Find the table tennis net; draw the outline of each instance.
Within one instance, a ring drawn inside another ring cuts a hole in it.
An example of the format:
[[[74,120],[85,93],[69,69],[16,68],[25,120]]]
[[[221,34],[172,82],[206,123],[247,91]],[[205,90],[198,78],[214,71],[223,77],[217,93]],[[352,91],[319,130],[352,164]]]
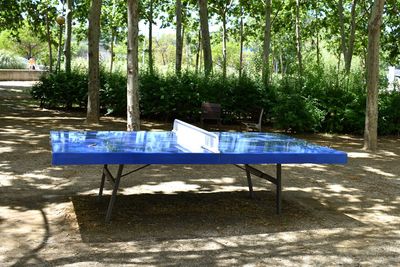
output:
[[[219,152],[218,145],[219,147],[219,139],[217,135],[195,126],[182,121],[176,119],[174,122],[172,131],[176,134],[177,145],[182,149],[189,152],[204,152],[204,150],[215,153]]]

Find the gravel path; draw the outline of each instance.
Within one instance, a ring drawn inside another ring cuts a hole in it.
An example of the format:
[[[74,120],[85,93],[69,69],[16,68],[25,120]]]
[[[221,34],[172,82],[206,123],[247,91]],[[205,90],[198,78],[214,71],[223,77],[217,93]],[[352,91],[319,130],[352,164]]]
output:
[[[48,132],[53,129],[81,129],[125,130],[125,122],[121,119],[103,118],[100,125],[85,126],[83,113],[39,109],[26,92],[33,83],[0,82],[0,266],[221,266],[400,266],[400,137],[385,137],[380,139],[379,149],[374,155],[362,150],[362,137],[346,135],[307,135],[299,137],[348,152],[349,163],[343,166],[311,165],[283,165],[283,215],[274,215],[274,191],[272,186],[263,180],[254,178],[256,199],[247,198],[245,174],[234,166],[178,166],[154,165],[123,179],[111,225],[103,223],[107,201],[95,202],[100,179],[101,166],[52,166]],[[169,124],[144,121],[143,129],[170,129]],[[273,174],[273,166],[263,165],[260,169]],[[104,194],[110,195],[109,185]],[[225,130],[236,127],[225,126]]]

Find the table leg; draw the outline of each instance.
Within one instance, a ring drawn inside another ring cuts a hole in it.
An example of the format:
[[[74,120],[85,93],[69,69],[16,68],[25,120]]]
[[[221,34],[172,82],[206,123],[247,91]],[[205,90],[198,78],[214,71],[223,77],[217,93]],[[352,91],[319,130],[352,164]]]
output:
[[[107,164],[106,163],[103,167],[102,173],[101,182],[99,190],[99,192],[97,200],[100,201],[103,193],[103,191],[105,180],[105,172],[107,168]]]
[[[282,200],[281,198],[282,194],[282,190],[281,175],[282,165],[277,163],[276,168],[276,177],[274,177],[257,169],[253,167],[248,164],[245,164],[245,167],[235,164],[234,165],[241,169],[246,171],[246,173],[249,184],[250,195],[252,196],[253,194],[253,189],[251,179],[251,174],[252,174],[258,177],[266,180],[276,185],[276,211],[278,215],[281,214],[281,204]]]
[[[276,169],[276,203],[277,213],[278,215],[281,214],[281,205],[282,201],[281,196],[282,189],[281,176],[281,172],[282,168],[281,164],[277,164]]]
[[[120,164],[118,170],[116,178],[115,176],[115,181],[114,186],[108,208],[105,221],[108,223],[110,222],[112,212],[114,203],[115,203],[117,193],[119,186],[120,180],[121,178],[124,165],[122,164]]]
[[[249,194],[250,198],[253,198],[254,196],[253,190],[253,186],[251,178],[251,174],[248,168],[249,165],[247,164],[245,164],[245,169],[247,177],[248,184],[249,190]]]

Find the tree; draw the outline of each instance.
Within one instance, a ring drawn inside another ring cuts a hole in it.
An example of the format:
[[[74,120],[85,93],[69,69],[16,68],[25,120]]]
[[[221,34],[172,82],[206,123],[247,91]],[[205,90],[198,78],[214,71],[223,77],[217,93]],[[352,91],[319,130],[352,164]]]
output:
[[[0,0],[0,31],[2,31],[6,29],[18,30],[18,29],[21,24],[23,19],[22,12],[23,9],[22,4],[19,0]]]
[[[52,36],[50,28],[50,25],[49,12],[47,8],[45,11],[45,21],[47,38],[49,57],[49,71],[52,72],[53,70],[53,59],[52,42]]]
[[[138,34],[139,30],[138,26],[139,22],[139,15],[138,0],[127,0],[128,10],[128,33],[127,68],[127,131],[140,130],[140,119],[139,100],[138,57]]]
[[[224,1],[219,1],[211,2],[210,6],[212,7],[211,9],[215,11],[215,12],[219,17],[222,23],[222,67],[223,77],[226,78],[227,70],[227,49],[228,31],[227,27],[228,19],[229,12],[233,5],[232,6],[233,2],[232,0],[222,0]]]
[[[384,4],[385,0],[375,0],[373,5],[368,27],[368,43],[367,66],[367,95],[366,114],[364,138],[364,149],[375,151],[377,148],[377,139],[378,117],[378,93],[379,71],[379,56],[380,46],[379,44]]]
[[[181,0],[176,0],[176,53],[175,68],[176,74],[180,75],[182,63],[183,42],[182,29],[182,4]]]
[[[296,0],[296,45],[297,51],[298,67],[299,77],[302,77],[303,75],[303,68],[302,49],[302,42],[301,27],[300,8],[300,0]]]
[[[383,34],[383,41],[381,42],[382,48],[386,52],[385,55],[386,55],[385,59],[390,65],[394,66],[398,65],[400,61],[400,47],[398,43],[400,39],[400,0],[389,0],[384,4],[386,5],[385,12],[386,17],[384,23],[385,27],[385,31],[381,33]]]
[[[239,2],[240,8],[240,28],[239,33],[240,39],[239,37],[240,43],[239,62],[239,81],[242,77],[243,67],[243,53],[244,35],[244,23],[243,19],[244,15],[243,5],[242,5],[241,1]]]
[[[155,19],[157,19],[159,14],[159,11],[162,5],[161,0],[146,0],[141,2],[142,4],[141,14],[146,18],[148,25],[148,69],[150,73],[154,73],[154,66],[153,45],[153,26],[155,23]]]
[[[71,71],[71,48],[72,28],[72,22],[73,14],[72,10],[73,10],[72,4],[73,0],[66,0],[67,9],[66,12],[66,18],[65,39],[64,49],[65,63],[65,71],[68,73],[72,72]]]
[[[89,12],[88,48],[89,64],[89,72],[88,93],[87,116],[86,123],[98,123],[100,115],[99,102],[100,80],[99,52],[100,30],[101,0],[91,0],[91,6]]]
[[[199,6],[200,25],[201,27],[201,37],[203,49],[204,64],[204,68],[205,74],[207,77],[210,73],[211,75],[213,65],[210,38],[208,20],[208,15],[207,0],[198,0]]]
[[[271,41],[271,10],[272,12],[271,0],[266,0],[265,9],[265,24],[264,35],[263,56],[263,60],[262,77],[264,84],[267,85],[269,84],[269,71],[270,73],[269,66],[270,45]]]
[[[126,32],[127,22],[126,23],[127,10],[126,12],[127,6],[124,1],[110,0],[103,0],[101,21],[102,37],[103,44],[105,48],[109,50],[111,55],[109,68],[109,72],[112,73],[113,71],[115,56],[115,46],[118,41],[125,41],[126,36]]]
[[[355,9],[356,11],[357,0],[352,0],[351,15],[350,30],[350,34],[348,42],[347,42],[343,10],[343,0],[339,0],[338,3],[338,10],[340,30],[341,40],[341,45],[343,56],[344,56],[345,68],[346,73],[348,74],[350,73],[352,57],[353,57],[354,43],[355,42],[356,18]]]

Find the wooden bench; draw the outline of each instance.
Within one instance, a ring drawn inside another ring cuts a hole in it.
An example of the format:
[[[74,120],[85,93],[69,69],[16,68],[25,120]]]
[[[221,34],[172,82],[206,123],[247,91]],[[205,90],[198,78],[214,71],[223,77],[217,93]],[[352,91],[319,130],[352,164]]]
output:
[[[204,127],[204,120],[213,120],[217,122],[218,126],[222,125],[221,124],[221,105],[217,103],[203,102],[201,106],[201,117],[200,121],[201,123],[201,127]]]

